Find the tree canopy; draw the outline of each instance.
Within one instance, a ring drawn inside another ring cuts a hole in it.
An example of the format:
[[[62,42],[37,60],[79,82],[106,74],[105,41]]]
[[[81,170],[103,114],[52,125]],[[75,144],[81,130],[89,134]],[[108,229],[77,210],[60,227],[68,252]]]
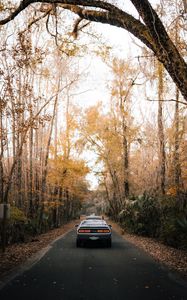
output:
[[[42,0],[38,1],[34,0],[22,0],[16,8],[6,17],[1,19],[0,25],[6,24],[15,18],[22,11],[32,4],[36,4],[38,3],[51,5],[51,7],[43,12],[43,17],[51,13],[51,11],[55,12],[56,7],[68,10],[77,15],[78,19],[74,26],[74,32],[76,36],[80,27],[80,23],[84,20],[86,20],[108,24],[122,28],[130,32],[151,50],[157,58],[164,66],[179,89],[186,101],[187,99],[187,65],[184,59],[174,43],[168,34],[159,16],[156,11],[152,6],[150,1],[146,0],[138,1],[140,0],[130,0],[139,15],[138,19],[126,12],[125,9],[120,8],[121,2],[118,6],[109,1],[93,0]],[[36,8],[41,14],[42,12],[38,6]],[[185,7],[184,12],[185,14]]]

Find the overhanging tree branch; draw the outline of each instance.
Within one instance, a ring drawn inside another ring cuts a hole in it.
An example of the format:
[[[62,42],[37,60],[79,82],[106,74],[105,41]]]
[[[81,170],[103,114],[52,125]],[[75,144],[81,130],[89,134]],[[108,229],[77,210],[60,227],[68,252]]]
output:
[[[28,29],[32,27],[33,24],[35,24],[42,19],[43,19],[48,15],[49,15],[52,10],[53,9],[50,9],[48,10],[43,14],[37,18],[33,19],[27,26],[27,27],[28,28],[21,32],[23,33]]]
[[[85,19],[90,21],[97,22],[114,26],[122,28],[128,31],[133,34],[133,35],[139,39],[148,47],[153,51],[157,50],[155,49],[154,48],[152,39],[147,30],[144,24],[142,23],[138,20],[127,13],[122,11],[123,10],[117,9],[114,5],[115,11],[113,11],[109,10],[105,11],[104,10],[100,11],[92,9],[93,10],[86,9],[75,5],[59,4],[59,6],[72,12],[78,15],[81,19]]]
[[[81,19],[108,24],[113,26],[120,27],[128,31],[132,34],[153,51],[158,60],[162,63],[181,92],[187,102],[187,65],[183,58],[167,33],[163,24],[156,12],[152,7],[149,0],[130,0],[136,9],[142,19],[142,22],[138,20],[129,14],[109,2],[100,0],[39,0],[22,0],[17,8],[6,18],[0,21],[0,25],[3,25],[14,19],[17,15],[31,4],[36,3],[46,3],[55,4],[60,7],[68,10],[78,15]]]
[[[147,98],[147,101],[156,102],[176,102],[176,99],[151,99]],[[186,106],[187,106],[187,103],[182,101],[177,101],[177,102]]]
[[[56,4],[63,9],[67,9],[76,14],[82,19],[86,19],[90,21],[98,22],[108,24],[126,29],[128,31],[143,42],[149,48],[154,51],[153,42],[145,25],[135,18],[129,14],[121,10],[114,5],[102,1],[92,0],[94,1],[84,0],[44,0],[37,1],[35,0],[23,0],[15,11],[8,17],[0,21],[0,25],[4,25],[14,19],[19,13],[27,8],[30,4],[37,3],[45,3]],[[99,8],[103,10],[89,10],[84,8],[86,7],[90,7]]]

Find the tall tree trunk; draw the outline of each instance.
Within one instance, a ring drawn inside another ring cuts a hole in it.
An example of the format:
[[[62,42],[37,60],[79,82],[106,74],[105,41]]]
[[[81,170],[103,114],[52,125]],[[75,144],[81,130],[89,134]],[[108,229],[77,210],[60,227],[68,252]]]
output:
[[[33,217],[34,210],[33,203],[33,129],[31,126],[29,137],[30,135],[29,144],[29,198],[29,217]],[[29,115],[32,116],[32,113]]]
[[[69,113],[70,99],[69,94],[69,90],[67,90],[67,94],[66,111],[66,130],[65,134],[66,134],[65,140],[64,151],[64,160],[68,161],[69,160],[70,152],[70,134],[69,136],[70,130],[70,125],[69,120],[70,116]],[[70,208],[70,197],[68,187],[66,187],[64,192],[65,206],[65,218],[67,222],[69,218]],[[63,172],[63,176],[65,177],[67,176],[68,168],[66,167]]]
[[[126,199],[129,195],[129,159],[128,146],[128,142],[126,136],[127,127],[123,122],[123,148],[124,164],[124,195]]]
[[[57,102],[56,114],[55,119],[55,123],[54,138],[54,149],[55,147],[54,152],[54,157],[55,161],[57,159],[58,149],[58,104]]]
[[[29,138],[29,176],[28,189],[29,189],[28,196],[28,203],[29,201],[28,213],[30,218],[33,218],[34,212],[35,208],[34,210],[33,192],[34,188],[33,183],[33,159],[34,135],[33,122],[32,122],[30,127]],[[30,77],[28,73],[27,80],[27,85],[29,86],[30,83],[31,89],[34,85],[34,72],[30,74]],[[30,119],[34,121],[33,118],[33,113],[35,108],[33,103],[32,102],[32,98],[29,99],[29,103],[30,109],[29,108],[30,114]]]
[[[46,198],[45,194],[46,192],[46,185],[47,173],[48,163],[49,153],[51,142],[53,129],[55,117],[57,107],[58,99],[58,95],[56,95],[56,96],[53,109],[53,113],[51,121],[49,134],[47,143],[45,156],[44,161],[43,171],[42,178],[42,192],[41,190],[42,196],[42,204],[40,216],[40,228],[42,224],[43,213],[44,209],[44,201]]]
[[[129,157],[128,148],[127,131],[127,127],[125,113],[125,105],[129,92],[129,90],[128,89],[125,97],[123,97],[123,86],[120,86],[120,110],[122,122],[122,127],[123,145],[123,168],[124,186],[124,198],[127,198],[129,195]]]
[[[3,130],[3,106],[0,102],[0,203],[3,203],[3,199],[4,185],[4,179],[3,162],[4,149],[3,140],[4,140],[3,135],[4,137]]]
[[[38,128],[35,132],[35,139],[34,156],[35,165],[34,172],[34,184],[33,182],[35,193],[35,200],[34,209],[37,213],[39,207],[40,197],[39,193],[40,189],[40,174],[39,170],[41,169],[40,165],[41,161],[40,157],[39,142],[39,136],[40,126],[38,123]]]
[[[180,166],[179,147],[179,90],[176,86],[176,90],[175,115],[174,121],[175,131],[175,136],[174,155],[174,182],[176,189],[177,194],[179,193],[180,185],[181,168]],[[179,28],[179,24],[178,20],[176,20],[175,31],[175,42],[176,44],[180,43],[178,30]]]
[[[122,199],[119,187],[119,184],[117,176],[116,171],[111,168],[109,161],[107,161],[107,164],[109,172],[113,185],[113,207],[115,211],[115,218],[116,220],[117,216],[121,209],[122,205]]]
[[[163,97],[163,67],[160,62],[159,64],[158,62],[158,100],[159,98],[158,105],[158,128],[159,148],[159,154],[160,174],[160,190],[163,195],[165,194],[165,162],[166,158],[165,151],[164,129],[163,122],[163,101],[162,103]]]
[[[17,143],[16,148],[19,149],[21,144],[22,144],[22,135],[23,137],[22,124],[20,123],[24,122],[24,119],[22,109],[22,95],[21,95],[23,87],[22,86],[22,74],[20,69],[19,72],[19,83],[18,88],[19,92],[17,102],[16,101],[17,109],[16,119],[17,129]],[[22,208],[22,156],[21,154],[18,158],[17,165],[15,168],[15,180],[17,191],[17,198],[16,196],[17,206],[20,208]]]
[[[9,192],[10,192],[12,181],[13,175],[17,166],[17,164],[22,154],[23,148],[23,146],[25,142],[26,136],[30,127],[30,123],[32,123],[34,119],[36,119],[39,115],[43,109],[48,103],[47,101],[38,112],[33,116],[33,120],[28,120],[28,124],[27,126],[22,133],[22,137],[21,142],[19,145],[19,147],[16,152],[15,156],[13,158],[13,162],[9,173],[7,177],[9,177],[8,178],[4,191],[3,198],[3,202],[5,205],[5,209],[6,207],[7,208]],[[3,226],[2,233],[2,239],[3,251],[5,251],[6,234],[7,216],[6,209],[4,211],[3,223],[2,228]]]
[[[106,193],[106,197],[109,204],[110,210],[112,210],[112,216],[115,216],[115,208],[113,204],[113,202],[110,198],[108,187],[107,188],[106,176],[104,176],[104,185]]]
[[[180,187],[180,180],[181,170],[180,166],[179,151],[179,91],[177,87],[176,90],[176,94],[175,111],[175,137],[174,154],[174,181],[177,192],[178,194]]]

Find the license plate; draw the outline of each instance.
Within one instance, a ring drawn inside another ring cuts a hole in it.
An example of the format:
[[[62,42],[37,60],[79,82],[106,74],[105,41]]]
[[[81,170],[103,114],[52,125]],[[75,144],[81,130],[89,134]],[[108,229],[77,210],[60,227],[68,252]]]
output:
[[[98,237],[92,236],[94,237],[89,237],[90,240],[98,240],[100,238]]]

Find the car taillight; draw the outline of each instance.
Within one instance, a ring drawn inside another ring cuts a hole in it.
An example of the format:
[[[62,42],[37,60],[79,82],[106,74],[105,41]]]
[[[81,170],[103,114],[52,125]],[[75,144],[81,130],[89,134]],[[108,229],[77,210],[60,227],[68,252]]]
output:
[[[96,231],[99,233],[110,233],[110,230],[108,229],[100,229]]]
[[[81,233],[90,233],[90,230],[88,229],[79,229],[78,232]]]

